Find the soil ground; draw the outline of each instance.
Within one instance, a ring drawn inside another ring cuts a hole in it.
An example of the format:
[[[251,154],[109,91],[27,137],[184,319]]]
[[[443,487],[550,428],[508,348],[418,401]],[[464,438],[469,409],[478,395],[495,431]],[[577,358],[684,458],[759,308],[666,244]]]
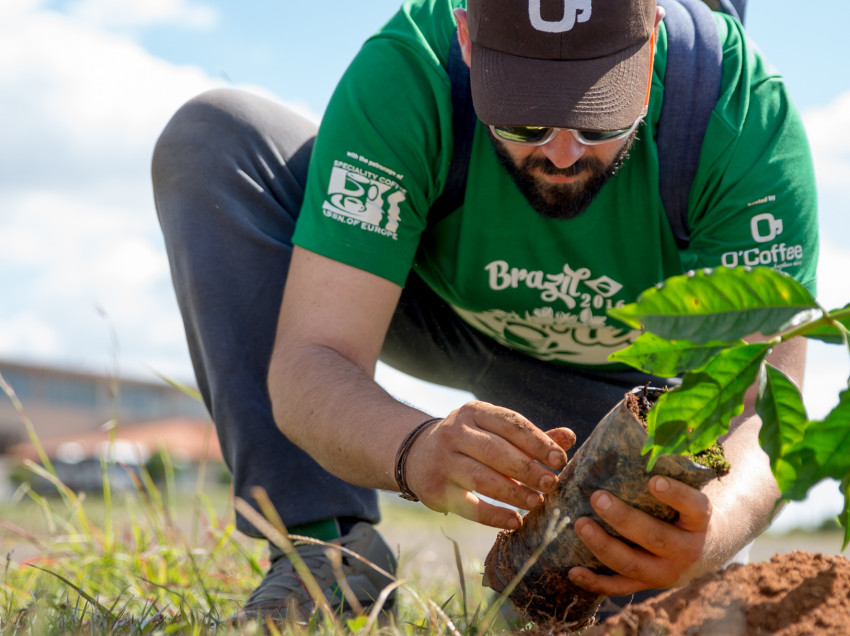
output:
[[[706,576],[685,587],[670,590],[648,601],[632,605],[608,620],[584,632],[582,636],[747,636],[769,634],[784,636],[850,636],[850,560],[841,555],[842,532],[796,532],[784,534],[764,534],[756,540],[750,553],[750,563],[745,566],[731,566],[722,572]],[[385,501],[381,530],[393,547],[401,547],[402,573],[416,571],[447,580],[457,580],[457,571],[451,538],[457,542],[466,565],[476,571],[493,542],[497,531],[473,524],[453,516],[443,517],[401,502],[395,505]],[[538,633],[554,636],[565,632],[555,629]],[[414,553],[410,546],[419,546]]]
[[[733,565],[721,572],[707,575],[684,587],[670,590],[653,599],[628,607],[617,615],[584,632],[583,636],[649,636],[673,634],[711,636],[743,636],[767,634],[786,636],[821,635],[838,636],[850,633],[850,560],[843,557],[796,551],[777,555],[768,562]]]

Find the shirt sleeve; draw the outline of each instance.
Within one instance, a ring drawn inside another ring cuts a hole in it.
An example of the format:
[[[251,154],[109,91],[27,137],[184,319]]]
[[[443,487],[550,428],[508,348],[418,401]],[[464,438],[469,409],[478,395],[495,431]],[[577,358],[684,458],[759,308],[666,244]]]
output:
[[[430,206],[442,189],[451,155],[451,101],[449,80],[445,70],[446,54],[455,25],[448,4],[443,9],[447,15],[422,16],[422,3],[406,5],[379,34],[367,41],[338,84],[322,122],[311,159],[304,200],[293,242],[307,249],[403,285],[411,267]]]
[[[784,82],[734,24],[729,23],[730,37],[741,39],[740,55],[726,56],[724,63],[724,88],[711,120],[701,154],[700,167],[690,195],[689,216],[691,243],[682,256],[686,269],[726,266],[770,267],[793,277],[815,295],[818,248],[817,197],[811,152],[801,118],[791,100]]]

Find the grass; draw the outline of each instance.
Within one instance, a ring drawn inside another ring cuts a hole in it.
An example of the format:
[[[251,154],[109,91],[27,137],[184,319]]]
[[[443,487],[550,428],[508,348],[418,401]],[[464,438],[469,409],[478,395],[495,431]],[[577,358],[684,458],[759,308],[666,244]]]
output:
[[[227,622],[259,581],[267,564],[265,542],[248,539],[236,531],[233,511],[222,492],[214,492],[215,502],[207,492],[181,493],[143,477],[134,492],[107,494],[95,497],[72,492],[57,484],[57,496],[43,496],[24,486],[12,504],[0,509],[0,535],[12,536],[29,557],[15,562],[9,552],[0,571],[0,634],[189,634],[260,633],[260,622],[234,627]],[[274,627],[281,633],[437,633],[468,634],[500,628],[498,612],[484,619],[492,605],[484,599],[486,592],[422,578],[396,582],[400,607],[389,626],[366,613],[345,622],[329,612],[316,612],[309,626],[283,625]],[[266,520],[269,535],[285,549],[291,549],[290,539]],[[44,476],[50,473],[33,464],[34,472]],[[460,580],[472,578],[467,571]]]
[[[249,539],[236,530],[234,506],[256,517],[251,520],[285,551],[293,552],[292,540],[269,506],[262,517],[230,498],[226,487],[209,487],[202,467],[193,493],[182,491],[176,486],[175,471],[166,454],[162,479],[155,481],[147,470],[130,471],[135,489],[115,493],[107,475],[116,467],[102,460],[102,492],[95,495],[71,491],[58,477],[15,395],[0,377],[0,384],[16,405],[33,442],[40,451],[41,461],[26,464],[34,479],[52,484],[53,494],[41,494],[24,482],[8,504],[0,504],[0,541],[6,562],[0,562],[0,635],[133,634],[419,634],[424,633],[463,635],[511,631],[500,612],[504,599],[480,587],[481,562],[464,563],[458,542],[454,542],[456,578],[453,583],[411,567],[409,577],[396,580],[396,611],[391,615],[365,612],[343,619],[326,608],[318,607],[307,624],[264,624],[259,620],[234,626],[229,620],[261,579],[267,565],[266,542]],[[410,555],[400,552],[400,572]],[[309,588],[312,577],[305,571],[302,576]]]
[[[221,488],[213,492],[181,493],[143,478],[134,492],[89,497],[57,486],[57,496],[43,496],[24,486],[12,504],[0,508],[0,535],[13,536],[30,557],[14,562],[10,551],[0,571],[0,634],[198,634],[263,633],[299,634],[310,633],[335,634],[474,634],[510,631],[499,611],[500,600],[479,586],[481,563],[464,563],[457,542],[455,582],[414,572],[405,580],[397,580],[398,608],[392,619],[366,612],[345,621],[320,607],[308,625],[287,624],[263,627],[259,621],[235,627],[227,622],[259,581],[267,564],[265,544],[238,533],[230,503]],[[267,520],[254,518],[255,525],[265,524],[268,535],[286,550],[292,550],[291,538]],[[47,471],[33,464],[32,470],[44,477]],[[407,556],[400,554],[401,570]],[[308,584],[312,577],[301,575]]]
[[[207,498],[200,493],[187,503],[173,493],[165,495],[156,484],[139,482],[137,492],[113,496],[107,484],[102,497],[86,497],[57,485],[58,496],[46,497],[26,488],[21,493],[29,499],[18,502],[22,514],[38,522],[41,531],[3,519],[4,528],[29,544],[30,557],[18,564],[6,556],[6,567],[0,579],[0,633],[64,634],[69,633],[176,633],[203,633],[200,628],[217,624],[252,578],[252,573],[261,571],[260,555],[237,540],[233,521],[219,516]],[[198,523],[188,530],[178,524],[177,506],[188,505]],[[32,465],[34,472],[44,475],[47,471]]]

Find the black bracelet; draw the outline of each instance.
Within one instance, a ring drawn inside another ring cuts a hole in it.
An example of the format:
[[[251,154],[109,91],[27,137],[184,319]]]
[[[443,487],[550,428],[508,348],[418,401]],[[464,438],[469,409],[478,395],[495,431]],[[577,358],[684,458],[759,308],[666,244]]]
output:
[[[431,418],[420,424],[411,431],[408,434],[399,447],[396,455],[395,466],[395,478],[400,492],[399,496],[404,499],[415,502],[419,500],[417,496],[411,491],[407,484],[406,477],[406,459],[413,444],[420,434],[430,425],[443,419],[444,418]]]

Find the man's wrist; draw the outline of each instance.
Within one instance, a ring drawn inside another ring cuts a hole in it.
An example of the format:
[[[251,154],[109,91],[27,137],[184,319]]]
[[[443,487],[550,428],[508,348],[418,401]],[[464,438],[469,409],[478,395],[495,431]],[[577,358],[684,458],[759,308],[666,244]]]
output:
[[[410,501],[420,501],[410,488],[407,482],[406,469],[406,462],[411,448],[418,437],[428,428],[436,422],[442,421],[443,418],[436,417],[426,420],[410,431],[400,445],[396,454],[394,474],[395,480],[400,492],[400,497]]]

